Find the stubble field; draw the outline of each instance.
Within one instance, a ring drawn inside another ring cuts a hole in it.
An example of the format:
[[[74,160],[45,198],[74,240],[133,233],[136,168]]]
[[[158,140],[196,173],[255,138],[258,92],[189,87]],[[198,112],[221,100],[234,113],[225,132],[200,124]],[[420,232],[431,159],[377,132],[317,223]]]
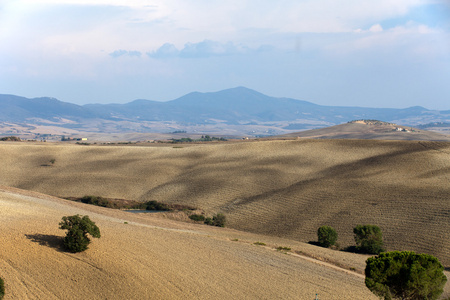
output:
[[[350,140],[298,140],[294,141],[255,141],[235,143],[188,145],[167,145],[156,147],[118,146],[88,146],[55,144],[1,143],[0,184],[61,197],[90,195],[137,200],[154,200],[170,203],[179,203],[197,207],[209,215],[220,212],[226,214],[229,228],[273,238],[282,238],[295,244],[310,247],[314,254],[318,247],[301,243],[316,240],[316,230],[323,224],[337,228],[341,248],[353,245],[352,228],[359,224],[374,224],[381,227],[387,250],[411,250],[436,255],[446,267],[450,267],[450,143],[440,142]],[[188,241],[192,235],[183,242],[192,246],[192,253],[200,253],[203,247],[210,249],[208,253],[215,253],[216,239],[207,239],[202,235],[193,235],[202,242]],[[149,238],[153,233],[142,233],[140,228],[132,233],[125,230],[122,237],[129,235],[138,240]],[[207,226],[182,223],[151,216],[158,222],[175,222],[176,226]],[[255,248],[252,244],[225,242],[225,248],[236,245]],[[332,250],[330,260],[341,255],[356,255]],[[50,213],[53,224],[61,218],[61,214]],[[99,240],[96,247],[121,247],[113,244],[105,245]],[[155,243],[141,245],[149,252]],[[365,257],[361,257],[358,268],[362,270]],[[45,234],[57,234],[49,226]],[[40,247],[41,251],[55,251],[49,247]],[[346,297],[324,297],[328,299],[345,299]],[[185,246],[182,241],[173,248]],[[36,222],[46,223],[40,216]],[[296,290],[285,285],[284,290]],[[322,291],[330,290],[328,284]]]

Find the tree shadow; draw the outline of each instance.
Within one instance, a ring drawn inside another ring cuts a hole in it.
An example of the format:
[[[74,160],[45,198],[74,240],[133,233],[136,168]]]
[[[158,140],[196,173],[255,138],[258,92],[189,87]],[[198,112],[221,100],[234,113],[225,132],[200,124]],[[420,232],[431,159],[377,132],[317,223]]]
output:
[[[444,267],[445,271],[450,271],[450,267],[445,267],[445,269]]]
[[[309,244],[317,246],[322,247],[320,243],[317,241],[308,241],[308,245]]]
[[[355,246],[349,246],[347,247],[342,249],[341,251],[345,252],[356,253],[360,254],[364,252],[359,251],[361,250],[359,249]]]
[[[64,251],[63,244],[64,237],[54,235],[36,234],[25,234],[26,238],[30,239],[31,241],[39,244],[40,245],[50,247],[62,252]]]

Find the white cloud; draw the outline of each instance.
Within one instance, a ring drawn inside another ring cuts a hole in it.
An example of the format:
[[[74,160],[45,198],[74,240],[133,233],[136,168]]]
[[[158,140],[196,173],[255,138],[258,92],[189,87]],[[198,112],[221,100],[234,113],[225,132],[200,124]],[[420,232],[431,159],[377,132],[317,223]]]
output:
[[[134,50],[130,51],[119,49],[121,50],[117,50],[111,53],[109,53],[110,56],[114,58],[117,58],[121,56],[138,57],[140,57],[142,53],[140,51],[136,51]]]
[[[382,26],[380,24],[376,24],[372,26],[371,26],[369,30],[371,32],[382,32],[383,30]]]
[[[168,58],[175,57],[179,55],[179,50],[173,44],[169,43],[166,43],[163,45],[155,51],[151,52],[147,52],[147,54],[149,57],[158,58]]]
[[[204,58],[218,56],[225,56],[241,54],[246,54],[269,51],[273,48],[266,46],[262,46],[256,49],[252,49],[242,44],[237,45],[232,42],[221,43],[221,42],[209,40],[204,40],[204,41],[196,43],[187,42],[181,50],[178,50],[174,44],[166,43],[153,52],[147,52],[147,55],[152,58],[169,58],[173,57],[190,58]]]
[[[69,88],[73,80],[91,80],[94,90],[96,80],[102,80],[103,86],[113,85],[119,87],[118,82],[141,82],[135,87],[150,90],[145,80],[159,83],[152,87],[164,93],[172,85],[182,88],[186,92],[194,90],[202,82],[204,90],[220,81],[223,88],[251,83],[269,90],[271,85],[281,85],[284,90],[291,89],[302,80],[309,83],[297,88],[300,92],[309,88],[313,93],[327,92],[326,83],[322,79],[333,64],[341,66],[343,70],[351,70],[354,60],[366,65],[377,59],[379,69],[385,66],[381,60],[392,61],[400,59],[414,63],[418,61],[449,61],[450,39],[447,26],[440,30],[435,25],[414,23],[406,23],[409,19],[409,12],[436,0],[297,0],[114,0],[0,0],[0,76],[9,82],[0,80],[0,86],[13,86],[12,78],[16,78],[17,86],[26,87],[27,78],[33,77],[43,81],[48,80],[48,86],[54,86],[53,80],[65,79]],[[321,83],[313,89],[307,85]],[[263,76],[271,77],[264,82]],[[261,49],[270,49],[262,53]]]
[[[356,55],[363,57],[368,62],[373,58],[381,59],[389,61],[398,60],[410,60],[415,62],[424,61],[433,57],[440,57],[445,59],[450,51],[450,34],[438,29],[434,29],[422,24],[417,24],[412,21],[407,24],[384,30],[378,24],[371,26],[369,30],[362,30],[356,31],[352,34],[347,34],[336,41],[331,41],[323,47],[328,56],[337,59],[337,57],[352,57]]]

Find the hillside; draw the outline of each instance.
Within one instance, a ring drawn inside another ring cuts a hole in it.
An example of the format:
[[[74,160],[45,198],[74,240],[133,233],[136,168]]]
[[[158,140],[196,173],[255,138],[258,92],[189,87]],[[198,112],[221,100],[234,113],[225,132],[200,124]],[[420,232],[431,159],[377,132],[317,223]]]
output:
[[[201,208],[208,214],[221,212],[226,214],[229,227],[253,233],[282,237],[303,242],[315,241],[317,228],[325,224],[337,228],[341,247],[353,245],[352,228],[358,224],[375,224],[381,226],[388,250],[412,250],[436,255],[446,266],[450,268],[450,204],[448,197],[450,193],[450,142],[440,142],[353,140],[322,140],[304,139],[291,141],[258,141],[222,144],[147,147],[127,146],[85,146],[4,142],[0,144],[1,160],[1,184],[63,197],[91,195],[138,200],[156,200],[169,203],[181,203]],[[55,158],[54,166],[48,162]]]
[[[193,92],[173,100],[164,102],[141,99],[122,104],[96,104],[76,105],[48,97],[30,99],[13,95],[0,95],[0,134],[16,133],[27,139],[38,138],[37,134],[52,133],[62,136],[87,135],[91,133],[167,133],[175,131],[185,131],[191,134],[218,134],[232,136],[266,136],[283,134],[341,124],[356,119],[377,119],[411,126],[434,122],[450,122],[450,111],[433,111],[419,106],[400,109],[386,108],[324,106],[301,100],[279,97],[272,97],[244,87],[238,87],[220,91],[207,93]]]
[[[2,230],[0,237],[0,276],[5,280],[6,288],[5,300],[14,299],[240,299],[312,299],[317,292],[324,299],[377,299],[365,288],[363,275],[295,254],[295,252],[312,253],[313,246],[292,241],[243,233],[233,230],[173,221],[158,217],[153,214],[140,215],[70,202],[40,194],[0,187],[0,222]],[[88,215],[100,228],[102,237],[94,240],[86,252],[74,254],[65,252],[59,246],[65,232],[57,228],[62,216],[74,214]],[[366,256],[342,253],[335,260],[362,270]],[[293,247],[290,256],[274,250],[279,245]],[[320,249],[314,254],[330,257],[331,250]],[[254,245],[257,241],[268,243],[266,247]]]
[[[272,137],[270,138],[308,138],[331,139],[367,139],[390,140],[405,140],[428,141],[450,141],[450,136],[445,134],[440,133],[423,129],[414,128],[409,126],[404,126],[386,122],[374,120],[361,120],[359,121],[354,121],[343,124],[323,128],[291,133]]]

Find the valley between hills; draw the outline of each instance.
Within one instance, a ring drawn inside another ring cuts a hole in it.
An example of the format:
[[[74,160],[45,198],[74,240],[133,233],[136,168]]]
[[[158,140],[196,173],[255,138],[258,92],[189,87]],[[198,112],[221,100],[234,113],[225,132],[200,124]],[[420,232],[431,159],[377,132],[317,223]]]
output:
[[[352,228],[359,224],[375,224],[381,228],[387,250],[409,250],[435,255],[448,270],[450,263],[450,142],[346,139],[300,139],[282,140],[257,140],[202,144],[82,145],[60,143],[0,142],[0,211],[1,236],[0,270],[10,293],[4,299],[72,299],[79,298],[102,299],[205,299],[213,297],[220,299],[313,299],[317,292],[320,299],[377,299],[364,285],[363,269],[368,256],[318,247],[307,243],[317,240],[317,228],[323,225],[333,226],[338,231],[340,248],[354,245]],[[67,201],[63,197],[81,197],[86,195],[143,201],[154,200],[170,204],[181,204],[195,207],[208,215],[223,213],[227,218],[227,228],[215,228],[190,221],[184,213],[137,214]],[[72,254],[61,251],[59,243],[64,234],[57,225],[63,215],[78,214],[90,216],[102,230],[102,238],[94,240],[85,253]],[[274,250],[279,246],[292,248],[286,253]],[[450,290],[448,282],[443,297],[450,297]]]

